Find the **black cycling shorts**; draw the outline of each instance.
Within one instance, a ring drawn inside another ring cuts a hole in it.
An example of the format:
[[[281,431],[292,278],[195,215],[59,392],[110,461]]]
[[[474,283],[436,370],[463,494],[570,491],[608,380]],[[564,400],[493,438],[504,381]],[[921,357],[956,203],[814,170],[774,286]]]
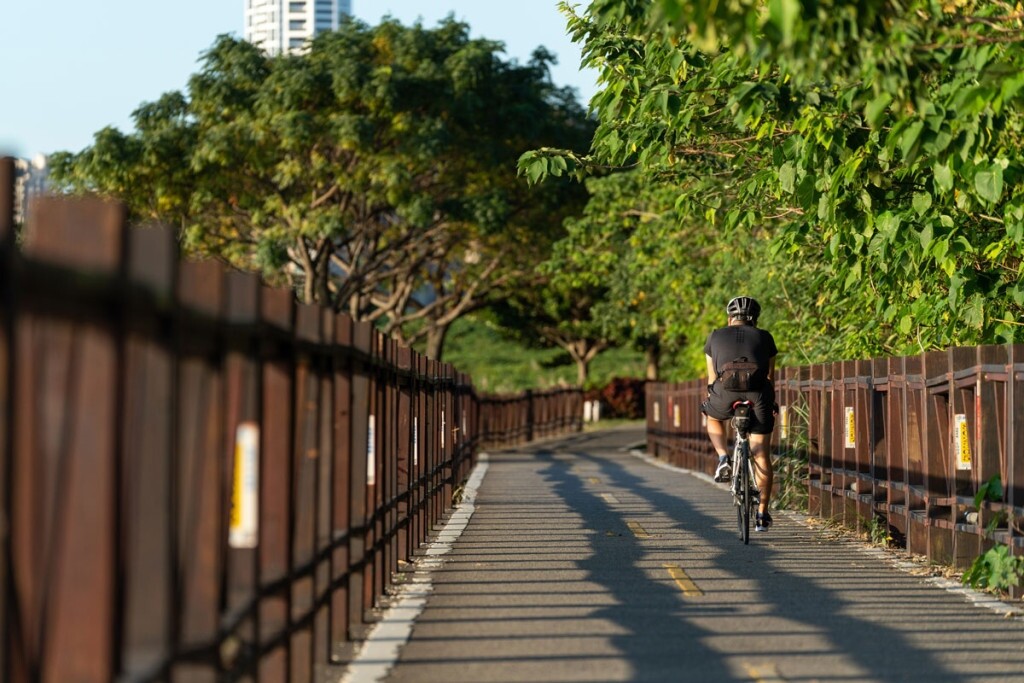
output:
[[[774,409],[775,404],[774,389],[771,384],[767,384],[765,389],[757,391],[737,392],[724,390],[717,381],[711,388],[708,399],[701,404],[702,412],[710,418],[725,421],[730,420],[733,415],[732,406],[736,401],[745,400],[750,400],[754,404],[750,414],[750,434],[768,435],[772,433],[775,424]]]

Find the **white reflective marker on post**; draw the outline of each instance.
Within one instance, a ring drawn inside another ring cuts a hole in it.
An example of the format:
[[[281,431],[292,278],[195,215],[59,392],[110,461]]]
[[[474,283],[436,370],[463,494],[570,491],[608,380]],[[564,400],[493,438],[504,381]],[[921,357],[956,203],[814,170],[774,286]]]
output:
[[[234,456],[234,466],[229,533],[229,546],[233,548],[256,548],[258,543],[259,499],[259,425],[252,422],[246,422],[237,426]]]
[[[375,485],[375,416],[370,415],[368,422],[367,464],[367,469],[366,482],[367,486],[371,486]]]

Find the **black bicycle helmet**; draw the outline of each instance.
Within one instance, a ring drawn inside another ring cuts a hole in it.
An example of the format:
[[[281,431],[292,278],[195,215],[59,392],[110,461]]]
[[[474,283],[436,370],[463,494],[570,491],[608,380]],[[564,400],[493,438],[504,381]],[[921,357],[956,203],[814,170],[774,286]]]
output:
[[[729,301],[726,311],[729,318],[739,318],[753,323],[757,322],[761,311],[761,307],[755,299],[745,296],[738,296]]]

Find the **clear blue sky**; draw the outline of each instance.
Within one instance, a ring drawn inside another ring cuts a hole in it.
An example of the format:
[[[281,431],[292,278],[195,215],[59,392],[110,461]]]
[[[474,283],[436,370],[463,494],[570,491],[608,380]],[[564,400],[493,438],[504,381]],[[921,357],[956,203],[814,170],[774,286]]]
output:
[[[202,51],[210,47],[218,34],[242,35],[244,0],[177,0],[168,3],[149,0],[103,0],[95,3],[78,0],[0,0],[0,42],[6,55],[0,70],[0,154],[26,157],[61,150],[76,151],[90,144],[94,133],[109,124],[126,131],[132,130],[131,112],[142,102],[155,100],[164,92],[184,89]],[[577,87],[584,104],[595,91],[593,72],[579,72],[580,51],[567,37],[564,18],[557,10],[558,0],[353,0],[353,14],[365,23],[374,24],[388,14],[407,25],[420,19],[428,28],[450,13],[471,26],[471,35],[505,42],[507,58],[526,62],[535,47],[542,44],[560,58],[551,76],[556,84]]]

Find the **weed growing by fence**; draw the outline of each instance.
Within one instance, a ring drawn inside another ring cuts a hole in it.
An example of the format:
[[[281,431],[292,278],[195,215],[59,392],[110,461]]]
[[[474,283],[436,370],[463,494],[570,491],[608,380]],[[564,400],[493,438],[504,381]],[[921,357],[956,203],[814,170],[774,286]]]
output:
[[[775,457],[775,504],[777,508],[796,510],[806,512],[808,508],[808,451],[810,444],[808,433],[808,412],[805,405],[791,405],[787,409],[786,439],[782,441]]]
[[[1024,556],[1012,556],[1007,546],[999,544],[976,558],[969,569],[964,573],[962,581],[973,588],[996,592],[1009,590],[1014,587],[1021,585],[1024,578]],[[996,474],[980,486],[974,498],[974,506],[980,512],[985,502],[1001,502],[1003,498],[1003,487],[1000,475]],[[986,526],[986,535],[990,534],[1006,521],[1006,514],[1000,510],[991,518]]]

